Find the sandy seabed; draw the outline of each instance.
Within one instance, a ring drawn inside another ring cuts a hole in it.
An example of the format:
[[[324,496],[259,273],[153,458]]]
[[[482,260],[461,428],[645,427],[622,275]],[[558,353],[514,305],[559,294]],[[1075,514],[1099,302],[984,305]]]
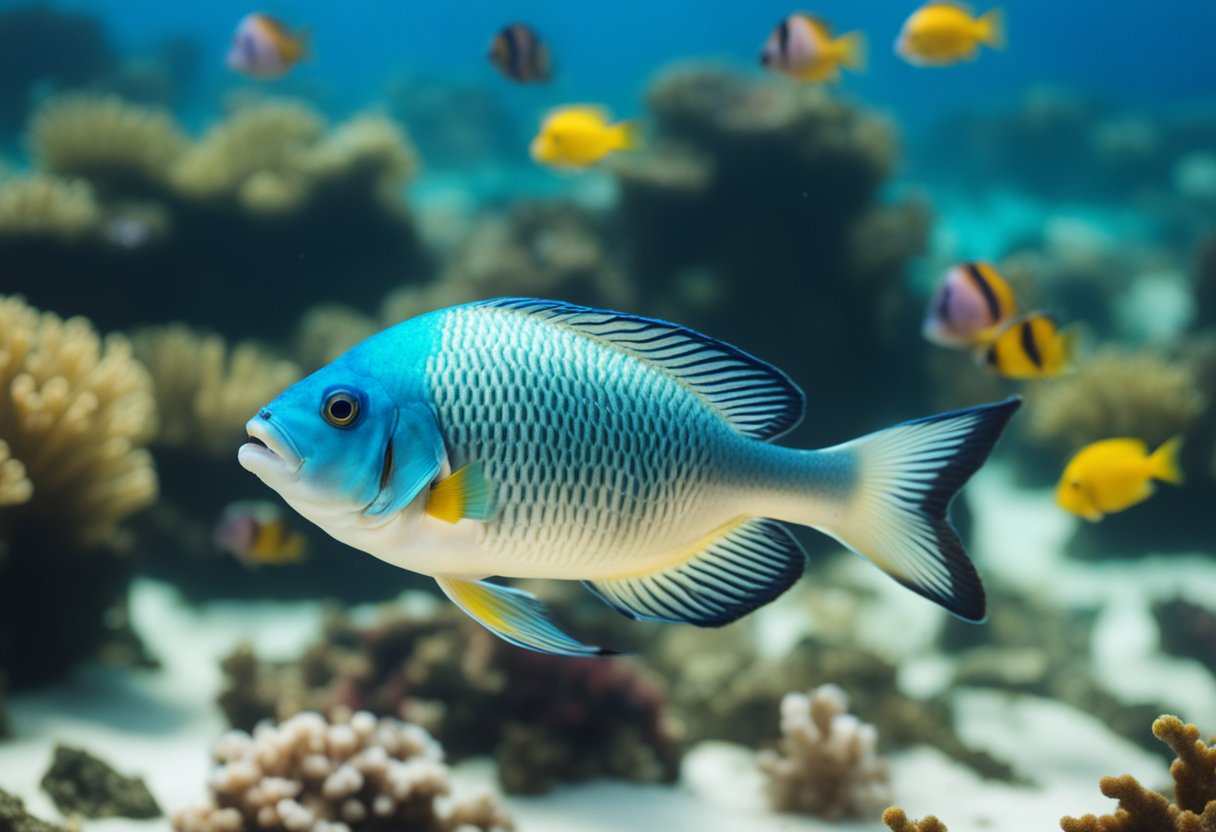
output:
[[[16,738],[0,745],[0,788],[17,793],[34,814],[51,820],[59,815],[38,784],[57,741],[87,748],[124,772],[142,775],[161,806],[169,810],[203,801],[210,764],[208,748],[227,727],[214,701],[221,680],[217,661],[244,638],[269,658],[291,658],[320,634],[320,603],[217,602],[187,607],[167,584],[142,580],[133,587],[131,609],[134,626],[163,663],[161,671],[126,671],[87,665],[56,686],[11,697],[8,707]],[[976,519],[974,551],[984,574],[1067,603],[1100,604],[1092,660],[1099,675],[1120,696],[1158,700],[1205,731],[1216,731],[1216,682],[1198,663],[1164,656],[1157,649],[1157,630],[1149,609],[1152,599],[1181,594],[1199,603],[1216,596],[1216,561],[1202,556],[1155,556],[1110,564],[1070,561],[1064,554],[1073,521],[1053,506],[1050,493],[1016,489],[1000,466],[989,465],[968,488]],[[936,813],[956,832],[1030,832],[1057,829],[1060,815],[1110,811],[1114,804],[1100,795],[1096,782],[1101,775],[1131,773],[1150,786],[1169,782],[1163,759],[1134,746],[1085,713],[1053,701],[980,690],[952,691],[962,739],[1011,762],[1035,786],[1019,787],[985,781],[932,748],[917,748],[891,757],[894,795],[911,816]],[[542,797],[507,799],[521,832],[595,832],[628,829],[661,829],[665,832],[732,830],[878,830],[879,822],[836,824],[768,812],[752,751],[725,743],[702,743],[686,755],[681,782],[675,788],[608,781],[561,787]],[[884,619],[868,623],[866,640],[881,643],[897,620],[902,639],[931,627],[938,612],[857,561],[884,593]],[[901,667],[901,684],[924,695],[942,689],[944,659],[921,655]],[[493,763],[472,760],[455,768],[456,793],[493,785]],[[149,821],[107,820],[86,822],[86,828],[113,832],[165,830],[169,823],[163,818]],[[760,632],[778,632],[795,613],[784,599],[771,606]]]

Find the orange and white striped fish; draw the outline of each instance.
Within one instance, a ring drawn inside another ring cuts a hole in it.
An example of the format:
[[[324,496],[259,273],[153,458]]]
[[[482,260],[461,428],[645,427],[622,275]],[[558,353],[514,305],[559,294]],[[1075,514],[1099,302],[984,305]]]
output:
[[[242,18],[237,27],[226,61],[228,67],[234,71],[261,80],[271,80],[283,77],[308,54],[306,33],[302,30],[293,32],[282,22],[262,13],[251,13]]]
[[[966,262],[954,266],[950,269],[930,302],[922,332],[926,339],[937,345],[952,348],[969,348],[990,343],[999,333],[1001,326],[1013,317],[1017,308],[1016,297],[1011,287],[993,264],[986,262]]]

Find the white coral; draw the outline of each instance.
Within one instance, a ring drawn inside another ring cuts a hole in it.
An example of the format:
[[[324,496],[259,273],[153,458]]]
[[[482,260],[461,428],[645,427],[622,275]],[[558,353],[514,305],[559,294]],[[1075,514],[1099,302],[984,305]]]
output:
[[[803,813],[834,820],[842,818],[876,818],[891,801],[888,765],[877,753],[877,730],[848,713],[848,697],[839,686],[828,684],[816,688],[808,694],[790,693],[784,697],[781,706],[782,752],[763,751],[757,762],[767,778],[767,791],[771,806],[778,811]]]

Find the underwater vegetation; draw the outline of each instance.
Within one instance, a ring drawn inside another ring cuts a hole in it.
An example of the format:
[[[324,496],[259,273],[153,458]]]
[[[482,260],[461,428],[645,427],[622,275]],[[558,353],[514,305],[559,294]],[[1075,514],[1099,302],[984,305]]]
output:
[[[392,718],[345,711],[328,720],[315,713],[303,712],[276,725],[263,725],[252,735],[237,730],[220,737],[212,752],[217,767],[208,782],[212,795],[209,804],[177,810],[170,817],[176,832],[238,832],[258,830],[282,830],[316,832],[338,828],[354,831],[391,829],[424,832],[450,832],[472,828],[487,832],[513,829],[510,815],[498,799],[489,793],[464,798],[441,808],[437,801],[451,790],[440,746],[421,728]]]
[[[1103,777],[1100,782],[1101,793],[1106,797],[1118,800],[1118,806],[1114,813],[1100,816],[1093,814],[1062,818],[1060,824],[1065,832],[1207,832],[1216,827],[1216,747],[1202,740],[1199,729],[1193,724],[1185,724],[1177,716],[1163,715],[1152,723],[1152,734],[1176,755],[1169,771],[1173,780],[1173,800],[1161,793],[1144,787],[1131,775]],[[891,807],[882,815],[883,822],[894,832],[947,832],[947,826],[931,815],[918,822],[910,821],[902,809]]]

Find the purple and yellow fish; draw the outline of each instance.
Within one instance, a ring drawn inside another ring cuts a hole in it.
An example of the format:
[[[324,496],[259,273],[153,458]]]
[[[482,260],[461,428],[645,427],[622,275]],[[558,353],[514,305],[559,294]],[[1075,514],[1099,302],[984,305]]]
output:
[[[993,264],[985,262],[965,262],[952,267],[930,302],[922,332],[926,339],[939,346],[967,349],[990,343],[999,333],[1002,326],[1017,313],[1017,301],[1012,288]]]
[[[251,13],[242,18],[237,27],[226,61],[228,68],[245,75],[261,80],[271,80],[283,77],[297,64],[306,58],[308,53],[305,33],[301,31],[293,32],[282,22],[262,13]]]
[[[851,32],[836,38],[830,24],[821,18],[806,13],[796,13],[788,16],[777,25],[762,49],[760,57],[761,64],[768,69],[799,80],[815,82],[839,80],[841,66],[856,71],[863,71],[866,61],[866,40],[862,32]]]
[[[289,565],[303,561],[307,549],[305,537],[290,529],[287,516],[280,505],[264,501],[237,501],[224,508],[213,532],[213,541],[217,548],[231,553],[239,562],[248,567]]]

